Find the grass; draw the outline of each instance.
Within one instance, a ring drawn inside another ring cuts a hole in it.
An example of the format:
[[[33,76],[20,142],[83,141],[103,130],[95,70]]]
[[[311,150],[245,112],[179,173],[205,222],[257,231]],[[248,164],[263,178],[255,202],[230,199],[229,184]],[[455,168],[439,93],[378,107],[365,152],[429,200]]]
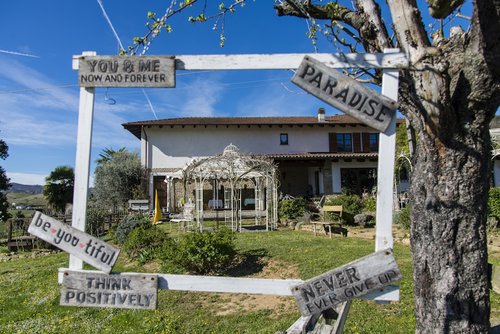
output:
[[[201,293],[160,290],[158,294],[158,309],[154,311],[65,307],[59,306],[59,286],[57,282],[57,268],[67,266],[68,256],[64,252],[32,259],[28,258],[0,263],[0,333],[164,333],[274,333],[279,330],[284,331],[300,316],[293,297],[280,297],[231,294]],[[236,244],[240,254],[247,255],[246,267],[230,274],[244,274],[248,276],[280,278],[309,278],[373,252],[374,246],[373,241],[337,237],[330,239],[323,237],[314,237],[311,232],[293,231],[281,231],[266,233],[241,233],[237,235]],[[355,300],[350,310],[344,333],[415,333],[410,250],[407,246],[395,245],[395,255],[404,277],[400,284],[401,290],[401,302],[389,305],[380,305],[367,301]],[[123,271],[155,272],[154,264],[142,266],[126,258],[122,253],[114,270]],[[492,294],[492,309],[500,311],[500,297]]]

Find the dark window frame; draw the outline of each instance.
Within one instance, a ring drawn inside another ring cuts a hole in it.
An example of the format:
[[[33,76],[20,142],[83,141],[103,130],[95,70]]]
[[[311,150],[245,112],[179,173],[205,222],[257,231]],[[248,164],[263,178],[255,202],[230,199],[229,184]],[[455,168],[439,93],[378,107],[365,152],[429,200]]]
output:
[[[369,148],[370,152],[378,152],[379,148],[379,133],[369,133]]]
[[[337,152],[342,153],[352,153],[353,151],[353,137],[352,133],[338,133],[336,134],[337,146]]]
[[[289,145],[289,138],[288,133],[280,133],[280,145]]]

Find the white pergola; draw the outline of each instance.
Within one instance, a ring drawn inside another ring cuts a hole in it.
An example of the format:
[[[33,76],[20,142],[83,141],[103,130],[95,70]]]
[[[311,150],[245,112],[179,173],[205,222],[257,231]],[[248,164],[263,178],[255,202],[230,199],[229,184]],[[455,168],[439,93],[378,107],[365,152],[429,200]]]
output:
[[[195,215],[199,230],[202,230],[204,205],[203,191],[206,184],[212,184],[213,194],[210,204],[213,209],[223,211],[225,223],[231,224],[232,231],[241,231],[242,223],[242,188],[250,182],[254,184],[254,200],[253,198],[255,225],[265,224],[267,230],[276,228],[278,219],[277,209],[278,205],[277,188],[277,168],[271,161],[264,159],[242,154],[235,145],[231,144],[224,149],[222,154],[215,156],[194,160],[183,169],[183,177],[187,183],[194,182],[195,188]],[[223,200],[219,198],[219,184],[225,184]]]

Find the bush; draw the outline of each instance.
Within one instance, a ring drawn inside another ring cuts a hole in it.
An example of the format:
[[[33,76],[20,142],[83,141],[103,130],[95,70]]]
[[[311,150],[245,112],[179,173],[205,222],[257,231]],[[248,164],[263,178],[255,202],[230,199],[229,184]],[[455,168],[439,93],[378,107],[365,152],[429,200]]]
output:
[[[163,245],[168,242],[169,238],[166,232],[153,225],[150,224],[146,225],[142,225],[133,230],[128,236],[122,248],[129,256],[137,260],[142,264],[143,264],[159,256],[160,251]]]
[[[195,274],[214,274],[223,272],[232,262],[236,254],[234,243],[234,233],[226,227],[215,232],[205,233],[196,232],[185,235],[179,239],[166,244],[164,250],[164,266],[168,266],[172,265],[176,268]]]
[[[343,193],[335,197],[328,199],[325,203],[325,205],[343,205],[343,210],[342,217],[344,221],[348,224],[354,224],[354,216],[362,212],[362,204],[361,197],[355,194]],[[326,218],[331,220],[331,217],[327,214]]]
[[[494,188],[490,188],[489,192],[488,205],[488,216],[491,217],[495,217],[500,220],[500,187],[492,187]]]
[[[104,232],[104,225],[106,214],[105,210],[94,208],[87,210],[87,215],[86,228],[88,233],[92,235],[99,236]]]
[[[370,196],[363,197],[362,200],[362,211],[365,212],[371,212],[375,213],[376,211],[376,197],[369,195]]]
[[[280,218],[288,221],[291,220],[295,220],[302,217],[306,211],[307,201],[303,198],[298,198],[288,199],[284,199],[280,201],[278,210]]]
[[[399,224],[400,226],[406,230],[409,230],[411,226],[410,213],[410,207],[408,204],[407,206],[403,208],[398,212],[395,215],[394,220],[395,224]]]
[[[139,214],[135,214],[133,215],[129,215],[124,218],[122,222],[118,225],[114,234],[114,239],[120,244],[124,244],[127,239],[128,235],[135,229],[141,226],[152,226],[151,221],[147,215]]]

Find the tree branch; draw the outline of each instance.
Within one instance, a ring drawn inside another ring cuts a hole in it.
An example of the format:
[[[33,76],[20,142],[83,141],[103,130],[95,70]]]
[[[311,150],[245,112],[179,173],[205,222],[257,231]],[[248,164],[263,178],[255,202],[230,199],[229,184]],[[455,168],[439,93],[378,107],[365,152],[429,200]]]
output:
[[[366,52],[380,52],[385,48],[390,46],[390,40],[388,36],[387,31],[380,18],[380,12],[373,0],[358,0],[360,10],[354,11],[347,8],[336,3],[330,3],[326,5],[319,5],[313,4],[309,1],[304,1],[299,7],[294,1],[286,0],[287,1],[274,6],[278,16],[293,16],[301,18],[311,18],[319,20],[340,21],[348,25],[357,30],[361,39]]]
[[[382,20],[380,8],[373,0],[357,0],[357,4],[360,9],[368,19],[374,31],[374,36],[373,40],[375,43],[371,48],[367,49],[368,52],[383,51],[384,48],[391,48],[392,44],[386,27]],[[361,37],[365,37],[364,35]]]
[[[424,27],[420,13],[415,0],[387,0],[391,12],[399,47],[408,53],[412,62],[422,58],[422,53],[426,51],[424,50],[431,45]]]

